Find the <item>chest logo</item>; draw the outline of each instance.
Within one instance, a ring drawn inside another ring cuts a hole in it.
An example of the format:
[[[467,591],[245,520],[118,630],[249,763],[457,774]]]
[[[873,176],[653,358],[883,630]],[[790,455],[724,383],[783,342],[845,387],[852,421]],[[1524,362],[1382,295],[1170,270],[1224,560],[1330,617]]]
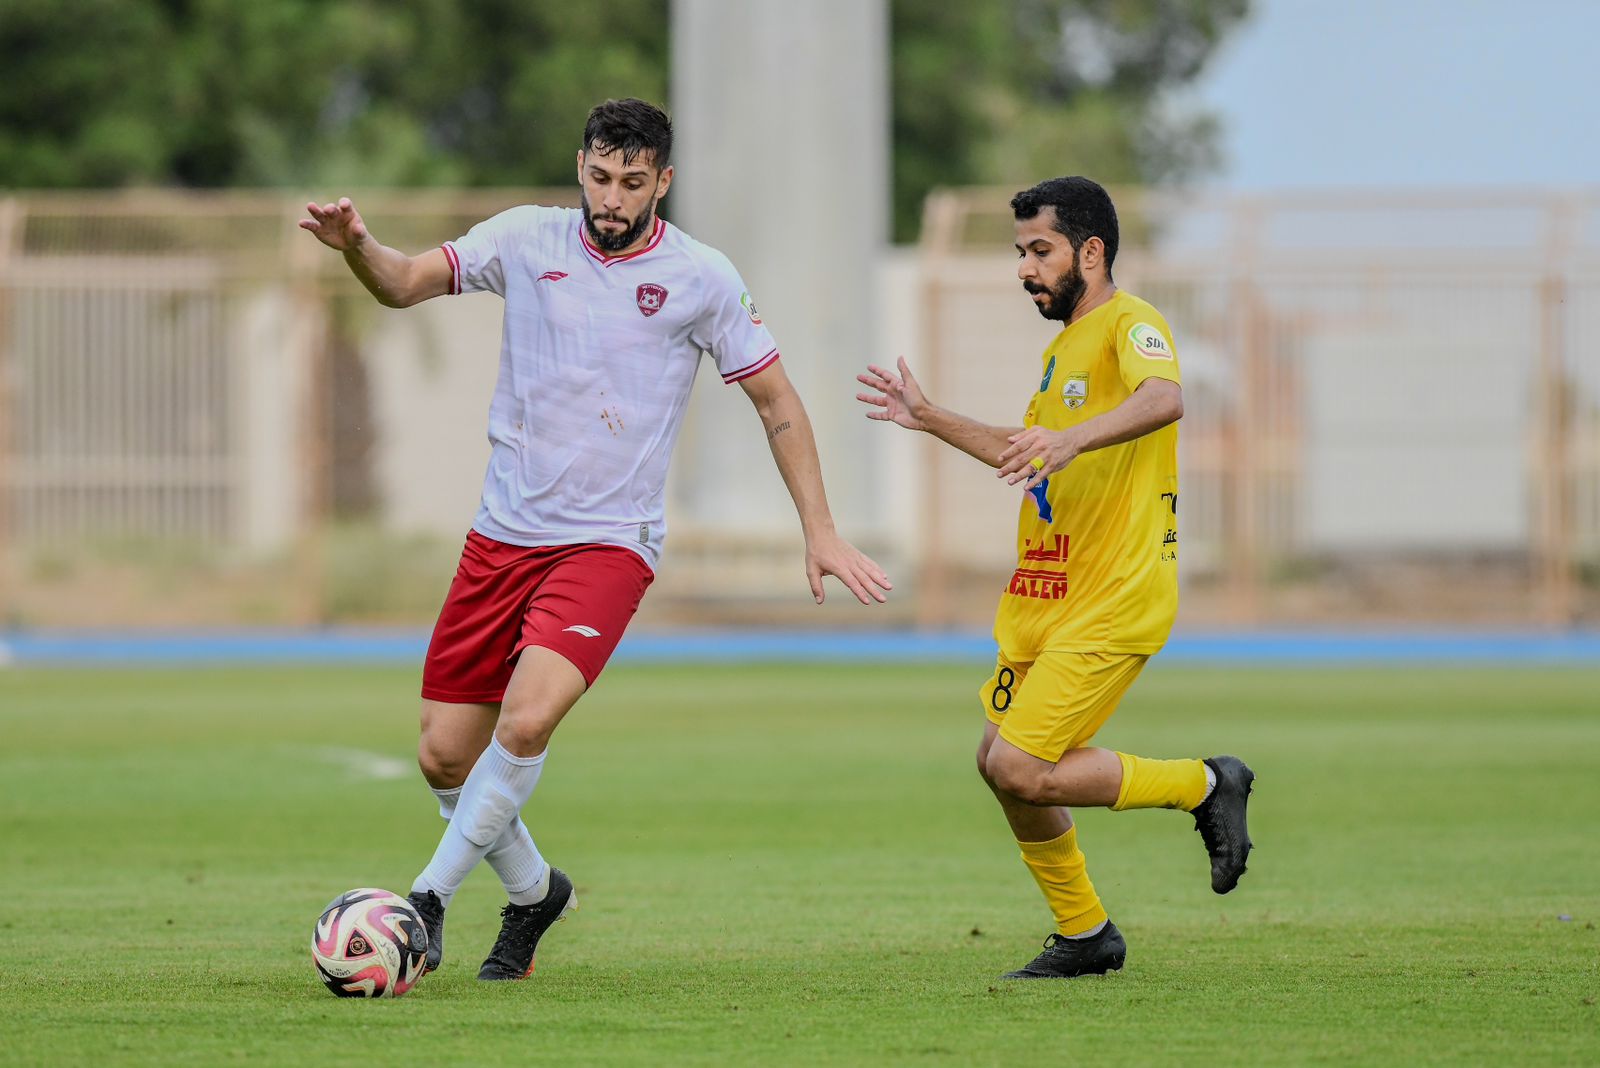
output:
[[[1147,323],[1138,323],[1129,330],[1129,338],[1137,351],[1147,359],[1173,360],[1173,350],[1161,330]]]
[[[1056,365],[1056,357],[1052,354],[1046,367],[1039,389],[1040,394],[1046,392],[1050,386]]]
[[[668,290],[660,285],[653,283],[646,283],[638,286],[636,292],[637,305],[641,313],[646,317],[652,316],[662,309],[668,297]]]
[[[560,281],[568,276],[566,272],[556,271],[547,271],[539,276],[538,281]]]
[[[1084,372],[1070,374],[1064,384],[1062,393],[1063,401],[1068,409],[1077,409],[1086,404],[1090,373]]]

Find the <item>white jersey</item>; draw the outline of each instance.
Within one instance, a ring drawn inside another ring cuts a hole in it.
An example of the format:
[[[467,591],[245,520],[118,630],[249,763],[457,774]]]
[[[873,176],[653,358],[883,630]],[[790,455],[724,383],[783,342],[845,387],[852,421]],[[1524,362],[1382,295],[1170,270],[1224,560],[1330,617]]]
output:
[[[453,270],[451,293],[491,291],[505,298],[501,360],[487,428],[492,449],[474,529],[493,540],[524,546],[600,543],[629,547],[655,567],[665,534],[664,491],[669,458],[681,427],[700,356],[709,351],[725,382],[735,382],[761,371],[779,358],[776,346],[729,259],[658,218],[648,244],[627,256],[607,257],[589,241],[580,210],[522,205],[483,222],[443,248]]]

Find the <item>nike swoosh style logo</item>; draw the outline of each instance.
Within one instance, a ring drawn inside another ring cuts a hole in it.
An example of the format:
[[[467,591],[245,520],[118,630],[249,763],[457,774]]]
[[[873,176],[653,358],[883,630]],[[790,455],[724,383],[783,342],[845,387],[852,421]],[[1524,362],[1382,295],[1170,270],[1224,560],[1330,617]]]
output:
[[[574,632],[586,637],[592,638],[600,636],[600,632],[592,627],[581,625],[575,625],[564,628],[564,632]]]
[[[547,271],[539,276],[538,281],[558,281],[568,277],[567,273],[558,271]]]

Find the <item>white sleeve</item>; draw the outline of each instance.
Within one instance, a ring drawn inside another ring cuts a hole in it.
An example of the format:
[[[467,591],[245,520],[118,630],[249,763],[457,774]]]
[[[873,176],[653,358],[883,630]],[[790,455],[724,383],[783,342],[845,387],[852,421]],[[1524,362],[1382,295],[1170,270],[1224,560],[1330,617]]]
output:
[[[725,383],[733,383],[749,377],[771,365],[779,356],[775,340],[763,323],[752,299],[737,271],[726,257],[714,252],[705,260],[702,277],[706,290],[701,312],[691,337],[699,348],[711,354]]]
[[[535,206],[519,206],[503,212],[475,225],[463,236],[442,246],[452,271],[451,294],[487,291],[505,297],[504,258],[509,258],[519,241],[538,224],[541,209]]]

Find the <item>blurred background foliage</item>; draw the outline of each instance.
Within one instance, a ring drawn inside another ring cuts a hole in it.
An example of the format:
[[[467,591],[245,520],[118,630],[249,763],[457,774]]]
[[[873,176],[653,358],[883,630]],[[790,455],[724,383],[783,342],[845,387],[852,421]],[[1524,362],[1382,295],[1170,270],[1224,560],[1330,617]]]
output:
[[[610,0],[604,5],[555,0],[65,0],[0,0],[0,50],[8,69],[0,84],[0,187],[51,188],[175,185],[186,187],[544,185],[569,183],[578,132],[590,105],[607,97],[633,95],[670,102],[670,7],[667,0]],[[1161,182],[1196,177],[1217,164],[1214,119],[1181,106],[1181,93],[1247,12],[1246,0],[891,0],[894,238],[915,239],[923,198],[932,186],[995,182],[1023,185],[1049,174],[1089,172],[1108,182]]]

